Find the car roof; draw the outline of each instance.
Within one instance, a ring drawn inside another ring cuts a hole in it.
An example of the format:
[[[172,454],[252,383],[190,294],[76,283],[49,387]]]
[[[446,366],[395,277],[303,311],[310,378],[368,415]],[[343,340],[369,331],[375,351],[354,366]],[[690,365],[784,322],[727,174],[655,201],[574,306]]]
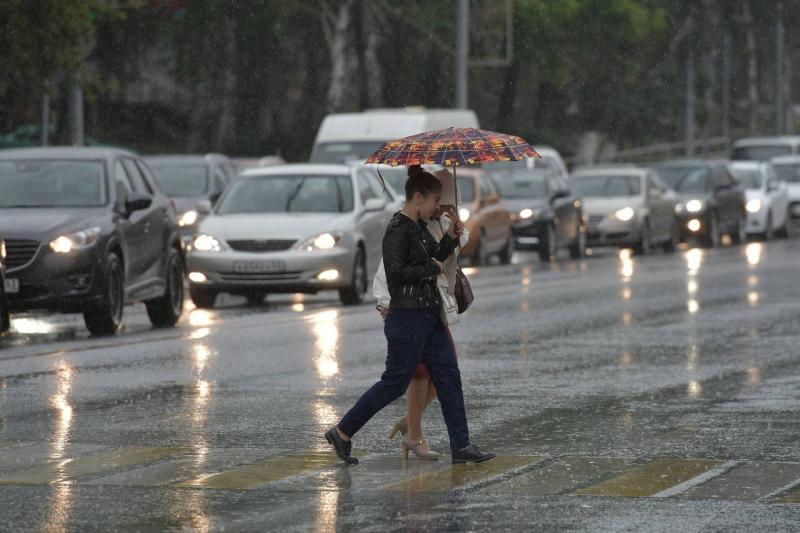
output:
[[[800,155],[791,155],[789,156],[777,156],[769,160],[773,164],[800,164]]]
[[[213,160],[229,160],[226,155],[210,153],[208,154],[163,154],[149,155],[143,158],[148,162],[162,162],[167,163],[204,164]]]
[[[648,169],[642,167],[632,166],[608,166],[600,165],[600,166],[580,168],[569,175],[572,177],[597,176],[609,175],[610,174],[628,176],[643,176],[648,173]]]
[[[276,165],[248,168],[240,172],[240,177],[275,175],[299,175],[303,174],[338,175],[350,175],[352,167],[344,164],[339,165],[335,164],[319,164],[300,163],[296,164]]]
[[[759,161],[743,160],[738,161],[732,161],[728,166],[739,168],[758,168],[772,164],[768,161]]]
[[[715,166],[726,165],[730,163],[730,161],[723,159],[708,159],[686,158],[684,159],[678,159],[662,161],[652,165],[652,168],[675,167],[698,166]]]
[[[734,143],[734,147],[751,146],[762,146],[785,145],[800,145],[800,136],[786,135],[782,136],[752,137],[739,139]]]
[[[11,159],[29,158],[36,159],[63,159],[74,160],[97,159],[110,159],[119,155],[125,155],[131,157],[139,157],[138,154],[119,148],[100,147],[60,146],[58,147],[42,147],[20,148],[0,150],[0,159],[6,160]]]

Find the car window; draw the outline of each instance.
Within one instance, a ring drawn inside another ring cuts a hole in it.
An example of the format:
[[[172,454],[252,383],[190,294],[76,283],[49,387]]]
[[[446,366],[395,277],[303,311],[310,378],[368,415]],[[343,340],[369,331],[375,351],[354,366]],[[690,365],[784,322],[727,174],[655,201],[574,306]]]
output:
[[[133,186],[133,189],[138,192],[152,192],[147,190],[147,187],[143,178],[133,159],[127,158],[121,158]]]
[[[768,188],[774,189],[778,188],[779,183],[778,177],[775,171],[774,167],[767,165],[766,170],[765,168],[766,173],[767,181]]]
[[[208,191],[209,183],[208,167],[204,164],[186,164],[182,162],[174,163],[169,162],[151,161],[149,166],[161,190],[170,197],[190,197],[201,196]]]
[[[482,198],[486,198],[492,196],[495,192],[487,176],[480,176],[479,179],[480,189]]]
[[[361,199],[362,204],[367,202],[367,200],[380,197],[376,191],[372,187],[369,182],[366,178],[363,173],[358,173],[356,177],[357,185]]]
[[[642,180],[640,176],[608,175],[591,175],[589,176],[573,176],[572,182],[574,195],[585,197],[620,197],[637,196],[641,194]]]
[[[140,161],[136,161],[136,165],[142,178],[143,178],[143,182],[147,190],[152,194],[156,194],[159,190],[153,176],[152,175],[147,167],[144,163]]]
[[[33,160],[8,160],[0,161],[0,208],[21,207],[89,207],[107,205],[107,186],[106,167],[103,161],[83,160]]]
[[[116,202],[119,208],[124,208],[128,195],[135,190],[130,178],[121,160],[119,159],[115,162],[114,173],[114,181],[116,189]]]
[[[373,172],[368,170],[361,170],[360,172],[364,179],[372,189],[378,199],[382,197],[386,200],[385,201],[390,203],[394,201],[394,198],[388,187],[384,187],[377,175]]]
[[[780,180],[792,183],[800,183],[800,163],[790,163],[788,164],[774,164],[774,168]]]
[[[761,189],[762,185],[762,174],[760,170],[756,168],[743,168],[735,166],[732,166],[731,171],[737,180],[747,189]]]
[[[331,213],[350,212],[354,208],[352,181],[350,176],[311,174],[303,175],[259,175],[244,177],[234,181],[220,200],[216,212],[221,215],[239,213]]]
[[[502,197],[509,199],[532,198],[546,198],[548,193],[548,176],[541,170],[529,170],[525,169],[502,175],[496,175],[496,183]]]
[[[465,202],[474,202],[476,198],[475,182],[472,177],[465,176],[463,177],[457,177],[457,184],[460,201]]]
[[[221,166],[216,166],[213,172],[213,179],[214,189],[217,193],[223,191],[227,183],[227,177],[224,171]]]
[[[712,180],[715,188],[726,187],[730,186],[732,184],[732,180],[725,171],[721,168],[717,168],[713,174]]]
[[[792,154],[792,150],[790,146],[784,145],[765,145],[761,146],[745,146],[734,148],[731,159],[736,160],[756,160],[754,161],[768,160],[774,157],[783,156]]]
[[[710,172],[708,167],[704,166],[693,167],[683,166],[664,166],[662,167],[655,167],[654,170],[662,182],[677,192],[683,194],[690,194],[703,193],[707,192],[710,179]]]

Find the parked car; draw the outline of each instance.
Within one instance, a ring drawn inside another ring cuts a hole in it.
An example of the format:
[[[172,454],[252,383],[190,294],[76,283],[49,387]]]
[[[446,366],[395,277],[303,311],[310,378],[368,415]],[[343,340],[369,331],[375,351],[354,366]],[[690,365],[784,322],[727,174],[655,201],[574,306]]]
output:
[[[800,136],[776,136],[772,137],[760,137],[744,138],[734,142],[731,158],[733,160],[751,160],[762,161],[769,160],[775,157],[783,156],[800,155]]]
[[[586,235],[581,200],[573,195],[564,181],[554,172],[542,169],[530,170],[523,168],[508,172],[499,173],[493,176],[501,197],[511,212],[512,226],[516,249],[537,251],[542,261],[550,261],[557,253],[560,248],[567,248],[572,258],[583,258],[586,246]]]
[[[587,246],[632,246],[637,254],[647,254],[655,244],[669,252],[674,251],[677,245],[679,232],[675,215],[676,197],[651,170],[632,166],[603,166],[578,170],[570,176],[570,187],[573,193],[582,199],[584,215],[587,221]]]
[[[161,190],[175,202],[181,235],[185,243],[190,243],[202,215],[196,210],[197,202],[205,200],[216,201],[224,189],[236,176],[236,167],[226,156],[218,154],[207,154],[205,155],[162,155],[146,157],[145,161],[150,168]]]
[[[510,264],[513,253],[514,241],[511,225],[511,213],[501,198],[487,171],[481,168],[459,168],[456,171],[457,186],[460,198],[459,209],[459,217],[469,232],[469,242],[462,249],[460,253],[475,265],[487,265],[491,255],[498,255],[502,264]]]
[[[771,161],[780,180],[786,182],[789,199],[789,207],[791,224],[794,226],[800,226],[800,156],[786,156],[772,159]]]
[[[0,237],[0,335],[8,331],[10,327],[10,320],[9,307],[6,296],[6,290],[13,290],[15,287],[10,286],[6,288],[5,269],[6,254],[7,254],[4,240]]]
[[[354,161],[363,162],[385,142],[392,140],[422,133],[426,131],[442,129],[450,127],[479,127],[477,116],[473,111],[460,109],[427,109],[422,106],[396,109],[375,109],[357,113],[340,113],[326,116],[319,128],[312,151],[310,162],[325,164],[339,164]]]
[[[212,307],[219,292],[244,295],[251,304],[259,304],[269,292],[292,292],[315,293],[321,290],[337,289],[341,300],[346,306],[361,303],[382,256],[382,242],[386,227],[393,213],[383,190],[371,169],[363,166],[297,164],[245,170],[225,192],[213,208],[207,203],[202,207],[210,213],[201,223],[188,256],[190,294],[197,307]]]
[[[777,235],[786,236],[789,222],[789,196],[787,183],[779,180],[775,169],[769,162],[753,161],[739,161],[731,163],[729,167],[732,174],[744,186],[746,198],[747,224],[746,231],[748,235],[756,234],[761,235],[766,239],[770,239]]]
[[[63,147],[10,150],[0,152],[0,230],[6,245],[6,284],[11,312],[30,310],[83,313],[86,325],[92,334],[114,334],[122,324],[124,302],[145,302],[150,321],[157,327],[173,326],[181,315],[183,300],[183,259],[174,209],[171,202],[159,189],[142,160],[133,153],[117,149]]]
[[[720,246],[722,234],[729,234],[737,244],[745,241],[747,223],[744,191],[741,185],[731,174],[726,161],[680,160],[661,163],[653,167],[663,182],[678,194],[679,203],[676,208],[676,212],[681,222],[681,240],[697,239],[709,246]]]

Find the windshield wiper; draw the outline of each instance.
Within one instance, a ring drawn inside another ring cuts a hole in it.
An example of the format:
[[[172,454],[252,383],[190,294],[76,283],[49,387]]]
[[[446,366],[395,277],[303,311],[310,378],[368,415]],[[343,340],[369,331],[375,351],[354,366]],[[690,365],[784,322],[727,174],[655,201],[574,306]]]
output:
[[[288,196],[285,209],[286,212],[290,212],[290,206],[292,202],[296,197],[299,193],[305,182],[307,176],[303,176],[295,188],[291,192]]]

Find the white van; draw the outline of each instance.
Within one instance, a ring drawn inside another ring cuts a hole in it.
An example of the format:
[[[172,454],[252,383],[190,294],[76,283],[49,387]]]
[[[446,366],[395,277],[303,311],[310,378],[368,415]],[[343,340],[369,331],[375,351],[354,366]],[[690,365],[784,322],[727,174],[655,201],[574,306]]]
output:
[[[414,107],[395,109],[377,109],[356,113],[331,114],[324,119],[319,129],[309,162],[316,163],[345,163],[356,160],[364,161],[371,155],[385,142],[429,131],[453,127],[479,127],[477,116],[473,111],[458,109],[430,109]]]
[[[762,137],[756,137],[740,139],[734,143],[731,158],[733,160],[749,160],[764,161],[769,160],[775,157],[796,155],[800,155],[800,136],[786,136]]]

